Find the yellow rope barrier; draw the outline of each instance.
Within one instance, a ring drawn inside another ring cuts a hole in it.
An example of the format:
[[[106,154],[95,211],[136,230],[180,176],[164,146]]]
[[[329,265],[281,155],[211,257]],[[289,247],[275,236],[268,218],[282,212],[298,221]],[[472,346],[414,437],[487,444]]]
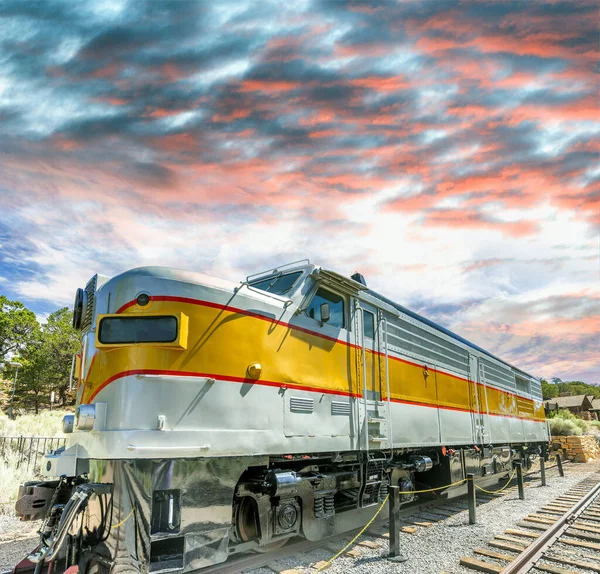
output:
[[[118,528],[124,525],[129,519],[133,514],[135,510],[135,506],[134,505],[132,509],[125,519],[110,528]]]
[[[507,482],[503,487],[496,491],[489,491],[481,487],[476,484],[475,485],[476,488],[486,493],[491,494],[496,494],[503,491],[503,490],[507,488],[512,481],[516,473],[516,468],[515,468],[509,478]]]
[[[323,564],[315,571],[316,573],[320,572],[326,568],[356,542],[356,541],[368,528],[379,514],[388,500],[390,495],[388,494],[373,517],[370,520],[350,542],[328,561]],[[402,491],[397,494],[401,495],[406,495],[430,492],[449,488],[463,483],[467,481],[467,479],[463,479],[454,483],[440,487],[416,491]]]
[[[379,514],[388,500],[390,495],[388,494],[373,517],[369,521],[355,537],[341,550],[328,561],[317,569],[316,572],[320,572],[327,567],[342,554],[358,539],[373,522]]]
[[[451,484],[439,487],[424,490],[412,491],[399,492],[398,495],[403,495],[423,493],[431,492],[435,491],[449,488],[463,483],[467,481],[469,479],[463,479],[461,480]]]

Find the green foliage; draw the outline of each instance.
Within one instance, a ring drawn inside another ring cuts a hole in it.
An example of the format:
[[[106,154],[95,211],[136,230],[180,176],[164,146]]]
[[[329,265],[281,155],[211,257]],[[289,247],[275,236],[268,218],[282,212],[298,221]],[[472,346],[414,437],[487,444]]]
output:
[[[58,310],[50,315],[46,323],[40,327],[35,320],[35,327],[28,332],[26,339],[22,336],[18,347],[20,351],[19,362],[23,365],[18,370],[15,397],[15,409],[33,409],[38,414],[40,407],[49,406],[51,393],[55,392],[55,404],[67,405],[72,398],[68,390],[72,358],[80,347],[79,335],[71,326],[71,313],[67,307]],[[4,386],[4,401],[6,409],[10,401],[15,373],[15,368],[6,364],[2,375],[5,380]],[[10,302],[13,307],[26,312],[35,318],[32,312],[27,310],[19,302]],[[5,316],[4,324],[9,325]],[[11,343],[13,349],[15,344]]]
[[[80,349],[79,333],[72,328],[72,314],[68,308],[64,307],[51,314],[42,329],[42,343],[41,350],[46,367],[45,378],[51,388],[59,394],[63,406],[67,401],[68,385],[73,355]]]
[[[596,398],[600,398],[600,386],[588,384],[580,381],[572,381],[570,382],[559,382],[555,385],[558,390],[558,396],[567,396],[584,395],[592,396]]]
[[[585,395],[592,396],[596,398],[600,398],[600,385],[593,385],[578,381],[564,382],[557,378],[553,378],[550,383],[543,379],[541,379],[542,392],[544,400],[555,398],[559,396],[568,396]]]
[[[0,504],[0,514],[13,514],[14,504],[17,499],[19,486],[21,483],[34,478],[28,470],[26,464],[19,464],[20,460],[18,454],[7,449],[0,461]]]
[[[582,419],[565,409],[561,409],[557,413],[553,413],[549,418],[551,433],[553,435],[569,435],[598,434],[600,431],[600,421],[587,421]]]
[[[573,413],[566,409],[560,409],[555,415],[555,417],[560,419],[567,420],[575,421],[576,420],[582,420],[577,417]]]
[[[556,384],[549,383],[545,380],[541,378],[542,393],[544,401],[545,400],[557,397],[559,393],[559,390]]]
[[[11,301],[6,297],[0,294],[0,362],[6,360],[10,354],[19,354],[31,343],[39,330],[39,325],[34,313],[28,309],[20,301]]]
[[[550,430],[552,436],[570,436],[575,435],[579,436],[583,434],[582,430],[574,421],[556,416],[552,419],[550,419]]]
[[[11,420],[6,417],[0,417],[0,436],[32,436],[55,437],[61,437],[65,436],[62,432],[62,419],[66,414],[70,414],[68,410],[47,410],[38,414],[29,414],[17,417],[15,420]]]

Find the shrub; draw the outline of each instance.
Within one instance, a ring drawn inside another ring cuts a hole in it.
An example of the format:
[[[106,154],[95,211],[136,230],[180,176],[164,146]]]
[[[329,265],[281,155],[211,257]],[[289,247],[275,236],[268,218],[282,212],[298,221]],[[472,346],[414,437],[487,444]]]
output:
[[[549,419],[551,429],[553,428],[553,424],[558,425],[555,427],[565,431],[568,427],[561,424],[566,422],[572,424],[571,428],[575,427],[579,429],[579,432],[570,433],[564,432],[553,432],[553,434],[574,434],[578,435],[585,434],[593,434],[592,429],[591,421],[586,421],[578,417],[566,409],[562,409],[557,412],[553,418]]]
[[[590,434],[600,435],[600,421],[594,420],[595,421],[590,421]]]
[[[15,453],[8,451],[0,461],[0,504],[0,514],[13,514],[14,510],[14,503],[17,499],[18,491],[20,484],[26,481],[34,478],[28,470],[26,464],[22,464],[18,468],[19,456]]]
[[[17,416],[16,420],[11,420],[6,417],[0,417],[0,436],[35,436],[62,437],[66,436],[62,432],[62,419],[65,414],[69,414],[68,411],[60,410],[51,411],[47,410],[36,415],[32,414]]]
[[[583,434],[582,428],[574,422],[574,421],[556,416],[549,421],[550,425],[551,434],[554,436],[564,436],[575,435],[579,436]]]

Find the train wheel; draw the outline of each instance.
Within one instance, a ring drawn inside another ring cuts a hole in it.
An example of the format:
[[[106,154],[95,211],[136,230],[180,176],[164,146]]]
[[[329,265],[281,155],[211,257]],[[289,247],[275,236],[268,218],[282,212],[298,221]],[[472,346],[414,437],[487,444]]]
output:
[[[259,521],[256,504],[251,497],[244,497],[237,508],[236,515],[236,526],[238,537],[245,542],[253,540],[257,540],[260,536]],[[282,539],[259,547],[255,551],[264,553],[276,550],[282,547],[287,543],[289,539]]]

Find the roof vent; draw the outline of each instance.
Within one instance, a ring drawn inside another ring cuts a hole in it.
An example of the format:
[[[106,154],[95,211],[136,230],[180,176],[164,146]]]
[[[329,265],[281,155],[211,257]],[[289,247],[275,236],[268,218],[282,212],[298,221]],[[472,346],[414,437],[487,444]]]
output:
[[[365,286],[366,288],[367,284],[366,281],[363,275],[357,272],[351,276],[351,279]]]

